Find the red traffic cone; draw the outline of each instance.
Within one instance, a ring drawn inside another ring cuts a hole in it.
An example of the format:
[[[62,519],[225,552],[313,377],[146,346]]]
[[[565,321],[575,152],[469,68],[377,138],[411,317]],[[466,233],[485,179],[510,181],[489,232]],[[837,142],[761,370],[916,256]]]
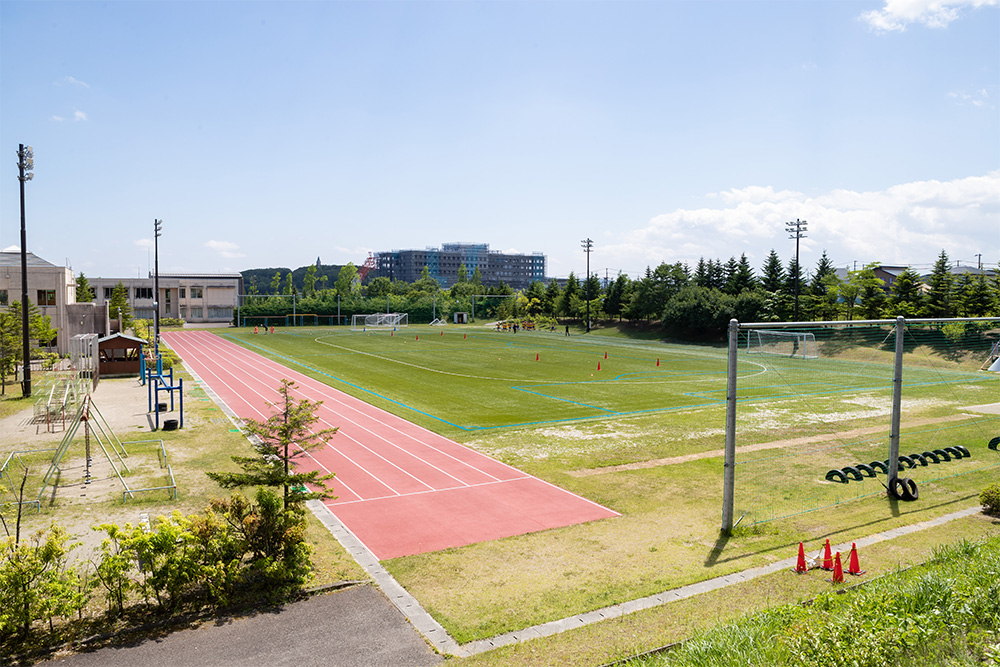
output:
[[[443,329],[440,333],[440,334],[443,338],[444,331],[443,333]]]
[[[419,341],[419,335],[416,335],[415,340],[418,341]]]
[[[842,565],[840,552],[837,552],[835,558],[835,562],[832,579],[831,577],[830,581],[834,583],[844,583],[844,578]]]
[[[394,334],[394,333],[392,330],[390,333],[391,338]]]
[[[801,574],[807,572],[808,569],[806,563],[805,557],[805,553],[803,543],[800,542],[797,562],[794,571]]]
[[[597,369],[599,371],[601,370],[601,366],[600,362],[598,362]]]
[[[605,361],[608,357],[607,356],[607,352],[606,353],[605,351],[604,356]]]
[[[656,365],[658,368],[660,365],[660,360],[661,359],[657,358]]]
[[[467,338],[467,334],[463,334],[463,339],[466,339]]]
[[[822,563],[821,569],[829,571],[832,571],[834,568],[833,556],[832,556],[830,543],[829,539],[827,539],[824,546],[823,565]]]
[[[865,571],[860,569],[859,560],[856,544],[852,542],[852,549],[850,553],[848,572],[852,575],[859,576],[865,573]]]
[[[539,361],[539,355],[540,354],[536,353],[536,361]]]

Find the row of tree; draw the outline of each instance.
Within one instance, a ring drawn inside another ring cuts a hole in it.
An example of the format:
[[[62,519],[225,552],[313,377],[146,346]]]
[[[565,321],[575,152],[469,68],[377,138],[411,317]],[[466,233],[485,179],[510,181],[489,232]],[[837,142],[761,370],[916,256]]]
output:
[[[310,282],[300,295],[287,278],[281,299],[261,295],[248,298],[237,317],[285,315],[293,312],[342,317],[347,322],[351,314],[386,311],[408,312],[413,322],[448,316],[455,311],[472,311],[476,316],[494,318],[584,317],[589,310],[592,318],[637,321],[659,320],[677,333],[697,336],[722,332],[732,316],[742,321],[809,321],[906,317],[980,317],[1000,314],[1000,274],[988,279],[985,273],[953,275],[947,254],[942,250],[927,280],[908,267],[888,287],[876,273],[877,264],[871,264],[840,277],[825,252],[808,278],[794,258],[786,266],[772,249],[758,275],[744,255],[725,261],[700,259],[694,269],[684,263],[663,263],[634,280],[623,274],[605,284],[594,274],[582,281],[572,272],[565,283],[536,281],[518,292],[503,284],[489,288],[483,286],[478,270],[471,275],[462,266],[457,283],[445,291],[424,268],[423,277],[412,284],[377,276],[366,285],[360,284],[356,267],[350,264],[342,267],[332,288],[318,289]],[[272,287],[281,284],[281,275],[275,274]]]

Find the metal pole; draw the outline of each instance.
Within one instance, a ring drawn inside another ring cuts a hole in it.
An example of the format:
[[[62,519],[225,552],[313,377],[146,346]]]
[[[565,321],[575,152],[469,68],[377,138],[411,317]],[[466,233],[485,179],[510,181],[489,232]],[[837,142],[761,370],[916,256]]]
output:
[[[735,436],[736,427],[737,369],[737,355],[739,324],[738,320],[730,319],[729,327],[727,378],[727,403],[724,466],[723,512],[722,531],[725,535],[731,533],[733,527],[736,441]]]
[[[587,256],[586,267],[585,292],[586,302],[586,331],[588,334],[591,330],[590,325],[590,303],[589,280],[589,258],[593,245],[592,239],[588,238],[580,242]]]
[[[24,144],[20,144],[18,154],[19,158],[20,208],[21,279],[22,341],[22,393],[26,398],[31,396],[30,353],[29,336],[29,312],[27,278],[27,262],[25,212],[25,195],[24,182],[31,179],[32,174],[25,175],[26,168],[30,169],[26,163],[27,156]],[[31,152],[30,146],[27,152]]]
[[[904,344],[905,318],[899,315],[896,320],[896,333],[892,404],[890,440],[889,452],[888,473],[889,488],[892,488],[891,483],[898,475],[899,441],[901,402],[902,367]]]
[[[154,218],[154,316],[154,338],[155,354],[159,359],[159,297],[158,270],[158,239],[161,235],[162,221]]]

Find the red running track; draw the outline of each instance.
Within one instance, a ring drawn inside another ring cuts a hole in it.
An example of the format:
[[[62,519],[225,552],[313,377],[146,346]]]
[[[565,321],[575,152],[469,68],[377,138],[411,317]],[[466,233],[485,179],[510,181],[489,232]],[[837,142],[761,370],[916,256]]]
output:
[[[615,516],[619,514],[461,445],[208,332],[165,332],[162,337],[187,365],[238,417],[266,420],[279,396],[277,389],[282,379],[294,380],[296,397],[323,402],[319,410],[319,428],[339,427],[327,446],[313,451],[303,468],[337,473],[331,484],[338,497],[324,503],[380,560],[432,551]]]

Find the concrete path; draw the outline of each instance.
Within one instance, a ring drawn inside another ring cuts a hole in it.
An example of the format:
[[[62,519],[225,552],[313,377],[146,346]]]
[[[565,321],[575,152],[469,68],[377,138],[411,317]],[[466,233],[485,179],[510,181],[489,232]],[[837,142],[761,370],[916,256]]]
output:
[[[421,667],[439,664],[444,659],[432,651],[378,589],[370,585],[361,586],[322,595],[243,618],[225,619],[158,637],[51,660],[40,664],[67,667],[135,667],[139,665],[168,665],[172,667],[244,667],[250,665],[302,667]]]

